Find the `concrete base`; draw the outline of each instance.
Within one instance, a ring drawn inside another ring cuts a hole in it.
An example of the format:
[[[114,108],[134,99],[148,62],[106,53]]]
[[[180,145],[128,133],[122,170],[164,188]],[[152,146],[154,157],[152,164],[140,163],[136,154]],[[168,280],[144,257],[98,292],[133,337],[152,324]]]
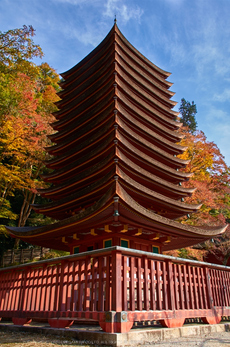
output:
[[[106,333],[101,330],[99,326],[95,326],[75,325],[64,329],[62,328],[58,329],[52,328],[43,323],[33,323],[29,325],[19,326],[13,325],[12,323],[0,322],[0,331],[21,331],[29,333],[35,333],[47,335],[63,336],[75,339],[77,344],[85,345],[98,345],[103,346],[103,345],[115,347],[123,347],[147,345],[182,337],[202,336],[209,335],[220,332],[230,331],[230,323],[224,323],[213,325],[202,324],[198,325],[189,324],[179,328],[171,328],[149,327],[135,328],[127,333]]]

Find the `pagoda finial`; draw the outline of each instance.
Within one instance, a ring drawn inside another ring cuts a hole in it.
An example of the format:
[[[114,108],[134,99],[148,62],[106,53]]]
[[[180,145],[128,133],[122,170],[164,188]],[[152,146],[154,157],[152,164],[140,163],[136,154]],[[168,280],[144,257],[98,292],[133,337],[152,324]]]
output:
[[[115,13],[114,24],[118,23],[117,22],[116,15]]]

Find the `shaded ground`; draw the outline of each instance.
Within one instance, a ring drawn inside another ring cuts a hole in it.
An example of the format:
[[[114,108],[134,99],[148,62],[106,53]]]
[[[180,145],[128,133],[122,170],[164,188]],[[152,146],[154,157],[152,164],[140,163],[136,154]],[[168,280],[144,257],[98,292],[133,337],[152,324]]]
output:
[[[38,334],[29,334],[24,332],[0,331],[0,346],[3,347],[61,347],[76,347],[83,346],[76,343],[78,342],[70,338],[63,337],[57,336],[46,336]],[[164,347],[205,347],[230,347],[230,332],[222,332],[218,333],[214,333],[210,336],[196,337],[182,337],[165,341],[159,342],[155,344],[148,345],[148,347]]]
[[[72,347],[81,346],[76,344],[76,341],[69,338],[62,337],[58,336],[57,337],[53,336],[46,336],[39,334],[30,334],[23,332],[18,333],[20,332],[5,331],[7,332],[0,331],[0,346],[3,347],[61,347],[59,346],[66,347]]]

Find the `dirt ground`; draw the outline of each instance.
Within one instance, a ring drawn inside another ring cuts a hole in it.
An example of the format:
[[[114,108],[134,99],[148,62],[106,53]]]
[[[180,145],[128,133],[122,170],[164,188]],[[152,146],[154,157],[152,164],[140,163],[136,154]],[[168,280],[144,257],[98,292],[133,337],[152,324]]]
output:
[[[7,332],[0,331],[0,346],[3,347],[61,347],[59,346],[66,347],[74,347],[81,346],[76,344],[76,341],[62,337],[58,336],[55,339],[55,336],[46,336],[38,334],[30,334],[23,332],[19,332],[5,331]]]
[[[78,345],[76,341],[72,339],[58,336],[59,337],[51,336],[46,336],[38,334],[30,334],[23,332],[16,332],[8,331],[6,332],[0,331],[0,346],[3,347],[61,347],[82,347],[82,345]],[[205,347],[230,347],[230,332],[223,332],[219,333],[214,333],[210,336],[198,337],[182,337],[178,339],[159,342],[155,344],[148,345],[148,347],[164,347]]]

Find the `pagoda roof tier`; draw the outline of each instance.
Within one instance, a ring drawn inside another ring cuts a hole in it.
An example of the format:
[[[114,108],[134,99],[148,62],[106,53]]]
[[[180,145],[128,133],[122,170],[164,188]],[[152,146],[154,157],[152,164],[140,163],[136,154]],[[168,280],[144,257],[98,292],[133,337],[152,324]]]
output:
[[[123,226],[128,224],[127,235],[133,235],[133,229],[142,228],[142,238],[155,240],[156,233],[170,237],[170,242],[163,244],[162,251],[178,248],[182,240],[184,248],[204,241],[224,232],[226,228],[222,226],[214,228],[196,227],[180,223],[155,213],[138,204],[125,190],[118,181],[114,181],[111,186],[99,200],[89,207],[72,216],[50,225],[33,228],[20,228],[6,227],[10,234],[27,242],[52,248],[68,250],[68,242],[72,242],[72,238],[76,237],[80,240],[90,236],[92,227],[97,235],[109,233],[124,233]],[[63,243],[63,235],[65,239]]]
[[[79,189],[79,187],[83,188],[91,182],[96,180],[110,170],[112,166],[116,165],[117,168],[121,168],[128,176],[150,189],[173,199],[177,199],[177,200],[190,195],[194,192],[195,188],[185,188],[180,185],[176,185],[162,179],[137,165],[126,157],[122,152],[117,149],[116,154],[112,152],[104,157],[102,160],[96,161],[96,163],[85,169],[80,171],[76,169],[74,162],[67,171],[63,169],[56,178],[56,182],[60,184],[47,189],[37,190],[42,196],[53,200],[60,199],[71,194]],[[54,177],[52,177],[52,181],[55,182]]]
[[[143,137],[147,137],[153,142],[153,138],[160,144],[162,143],[164,145],[165,140],[169,143],[176,143],[180,141],[184,136],[176,131],[169,129],[157,121],[145,115],[145,117],[142,117],[142,113],[135,113],[134,108],[130,111],[129,106],[121,103],[117,103],[117,110],[121,119],[128,121],[130,127],[131,126],[137,128],[143,132]],[[76,117],[72,123],[67,125],[64,129],[57,132],[53,134],[48,136],[53,142],[58,143],[64,141],[72,134],[76,131],[80,132],[82,128],[88,127],[88,123],[94,122],[94,126],[96,126],[104,119],[103,117],[104,115],[106,119],[106,115],[114,110],[114,103],[112,100],[100,113],[93,114],[91,118],[89,112],[86,117]],[[181,146],[176,146],[178,152],[183,153],[185,147]],[[87,132],[83,130],[83,133]]]
[[[98,89],[105,84],[107,80],[111,79],[112,77],[119,86],[124,89],[130,89],[130,85],[134,94],[138,92],[146,102],[154,106],[158,109],[163,111],[167,117],[172,118],[178,115],[178,112],[172,111],[171,110],[177,103],[161,95],[160,91],[155,91],[154,87],[149,88],[144,85],[143,79],[141,75],[135,76],[138,73],[134,72],[130,75],[125,71],[120,68],[118,64],[114,64],[114,60],[111,56],[102,67],[95,75],[84,76],[84,83],[76,82],[76,87],[74,84],[72,93],[65,96],[64,94],[58,94],[62,99],[56,103],[57,107],[61,110],[66,109],[64,108],[73,109],[77,105],[81,103],[82,97],[86,100],[99,90]],[[60,111],[55,115],[60,118],[62,111]]]
[[[81,185],[74,193],[72,186],[68,191],[70,192],[65,197],[56,201],[41,206],[39,205],[32,205],[36,212],[45,214],[56,219],[63,219],[69,214],[75,213],[82,208],[82,204],[87,200],[87,206],[89,206],[95,202],[99,198],[103,195],[103,191],[108,189],[113,183],[113,179],[118,180],[120,185],[141,205],[147,208],[150,208],[157,213],[166,214],[168,217],[173,219],[181,217],[189,213],[196,212],[202,205],[190,205],[165,196],[150,189],[131,178],[119,168],[117,164],[114,164],[111,170],[111,165],[106,166],[104,172],[101,172],[101,178],[96,177],[94,181],[90,184],[87,184],[82,190]]]
[[[161,154],[157,159],[151,148],[148,153],[148,146],[144,149],[142,144],[137,145],[137,144],[131,141],[119,131],[119,129],[112,127],[113,122],[111,121],[101,128],[102,136],[98,136],[100,132],[95,133],[95,137],[90,137],[90,144],[88,139],[79,144],[79,146],[73,146],[68,156],[63,157],[65,164],[71,163],[63,169],[63,162],[60,170],[57,170],[49,175],[44,176],[45,181],[56,182],[63,181],[63,174],[67,180],[79,170],[79,164],[88,167],[92,166],[92,161],[94,157],[99,155],[100,151],[103,152],[108,146],[110,150],[115,152],[115,147],[119,148],[121,151],[137,165],[139,165],[139,161],[145,170],[149,170],[157,175],[157,172],[160,177],[169,181],[170,182],[178,183],[190,177],[191,173],[185,173],[174,168],[183,166],[186,162],[179,159],[160,150],[157,152]],[[171,166],[164,164],[164,155],[167,160]],[[68,157],[70,161],[66,161]],[[71,170],[72,174],[69,174]],[[80,171],[82,171],[81,167]]]
[[[160,162],[164,163],[169,166],[175,168],[179,168],[184,167],[191,161],[178,158],[170,153],[163,149],[159,145],[155,145],[152,139],[155,137],[153,136],[147,140],[143,135],[143,133],[140,129],[142,127],[137,128],[137,122],[134,127],[130,127],[127,122],[123,122],[118,115],[116,123],[119,127],[118,126],[119,133],[127,139],[131,143],[137,148],[141,150],[145,153],[156,159]],[[149,132],[150,135],[153,135],[153,133]],[[181,147],[178,148],[181,150]],[[152,140],[151,142],[148,140]],[[175,148],[174,151],[175,154]]]
[[[149,116],[161,123],[164,123],[164,126],[172,130],[180,128],[180,124],[173,119],[178,116],[178,112],[172,111],[171,108],[159,103],[156,99],[152,97],[141,88],[134,88],[134,85],[129,89],[128,84],[124,83],[117,73],[113,74],[110,70],[105,76],[101,76],[100,80],[82,93],[77,95],[74,99],[62,106],[62,108],[58,112],[54,114],[57,119],[59,118],[59,120],[53,123],[53,128],[60,131],[68,125],[73,123],[76,117],[83,116],[84,113],[90,111],[91,107],[96,105],[99,101],[104,103],[108,102],[106,96],[108,92],[112,90],[112,86],[117,86],[117,91],[115,88],[112,96],[111,93],[109,98],[118,97],[120,102],[127,103],[127,101],[132,102],[138,110],[142,110]]]
[[[126,123],[131,128],[139,133],[145,139],[153,143],[157,144],[161,148],[167,147],[169,152],[175,153],[175,152],[179,153],[183,153],[186,148],[185,146],[172,146],[172,143],[179,142],[184,136],[179,134],[174,131],[168,132],[166,133],[162,131],[165,128],[156,123],[158,122],[153,122],[154,126],[150,127],[148,123],[141,120],[136,117],[133,112],[132,116],[122,107],[118,106],[118,113],[119,119]],[[159,126],[160,131],[156,131],[159,129],[155,129]]]
[[[61,109],[65,106],[70,104],[74,101],[76,97],[86,92],[90,93],[90,92],[98,83],[101,84],[114,72],[124,81],[128,80],[129,84],[138,87],[154,99],[154,97],[160,106],[160,103],[164,109],[164,105],[170,108],[174,107],[178,103],[169,99],[172,95],[168,95],[168,89],[166,94],[163,92],[161,87],[150,79],[143,71],[129,64],[128,63],[127,59],[123,61],[121,57],[110,49],[105,56],[94,65],[90,67],[88,71],[83,73],[75,80],[67,86],[63,83],[62,86],[65,89],[57,93],[62,100],[59,101],[55,104]],[[60,111],[56,113],[57,118],[60,118],[61,113]]]
[[[152,111],[152,113],[157,113],[162,119],[162,115],[163,115],[171,120],[178,116],[178,112],[171,110],[171,109],[175,104],[170,106],[166,105],[163,103],[158,101],[158,100],[154,95],[153,93],[151,94],[143,89],[143,87],[134,83],[133,79],[129,78],[125,73],[121,76],[117,73],[115,73],[115,82],[117,85],[119,91],[123,91],[123,93],[125,93],[128,98],[136,99],[136,104],[143,105],[142,107],[148,108],[148,109]],[[116,67],[115,70],[116,72]]]
[[[112,126],[117,126],[117,129],[113,139],[119,139],[124,138],[132,144],[136,148],[156,159],[160,162],[165,163],[170,167],[177,168],[185,167],[189,162],[188,160],[179,159],[174,155],[183,153],[182,147],[167,140],[159,143],[160,136],[152,137],[147,139],[143,136],[143,132],[138,128],[136,123],[132,128],[127,125],[127,122],[122,121],[119,116],[115,117],[111,116],[99,123],[98,119],[91,123],[96,126],[93,127],[89,125],[79,130],[77,140],[73,133],[70,139],[62,144],[53,146],[48,149],[48,152],[52,155],[62,154],[68,157],[70,151],[71,156],[73,146],[76,153],[82,153],[83,147],[86,150],[95,143],[96,144],[105,133],[110,131]]]
[[[168,89],[173,84],[165,80],[172,74],[165,71],[155,65],[145,57],[133,46],[129,42],[123,35],[118,28],[116,24],[115,24],[102,42],[90,53],[79,63],[72,68],[65,72],[61,74],[65,81],[68,80],[70,81],[78,77],[79,72],[83,69],[87,69],[87,64],[92,65],[104,55],[106,50],[111,43],[113,44],[115,43],[124,49],[129,52],[130,56],[135,57],[135,61],[145,68],[152,76],[152,78],[156,78],[162,82]]]

